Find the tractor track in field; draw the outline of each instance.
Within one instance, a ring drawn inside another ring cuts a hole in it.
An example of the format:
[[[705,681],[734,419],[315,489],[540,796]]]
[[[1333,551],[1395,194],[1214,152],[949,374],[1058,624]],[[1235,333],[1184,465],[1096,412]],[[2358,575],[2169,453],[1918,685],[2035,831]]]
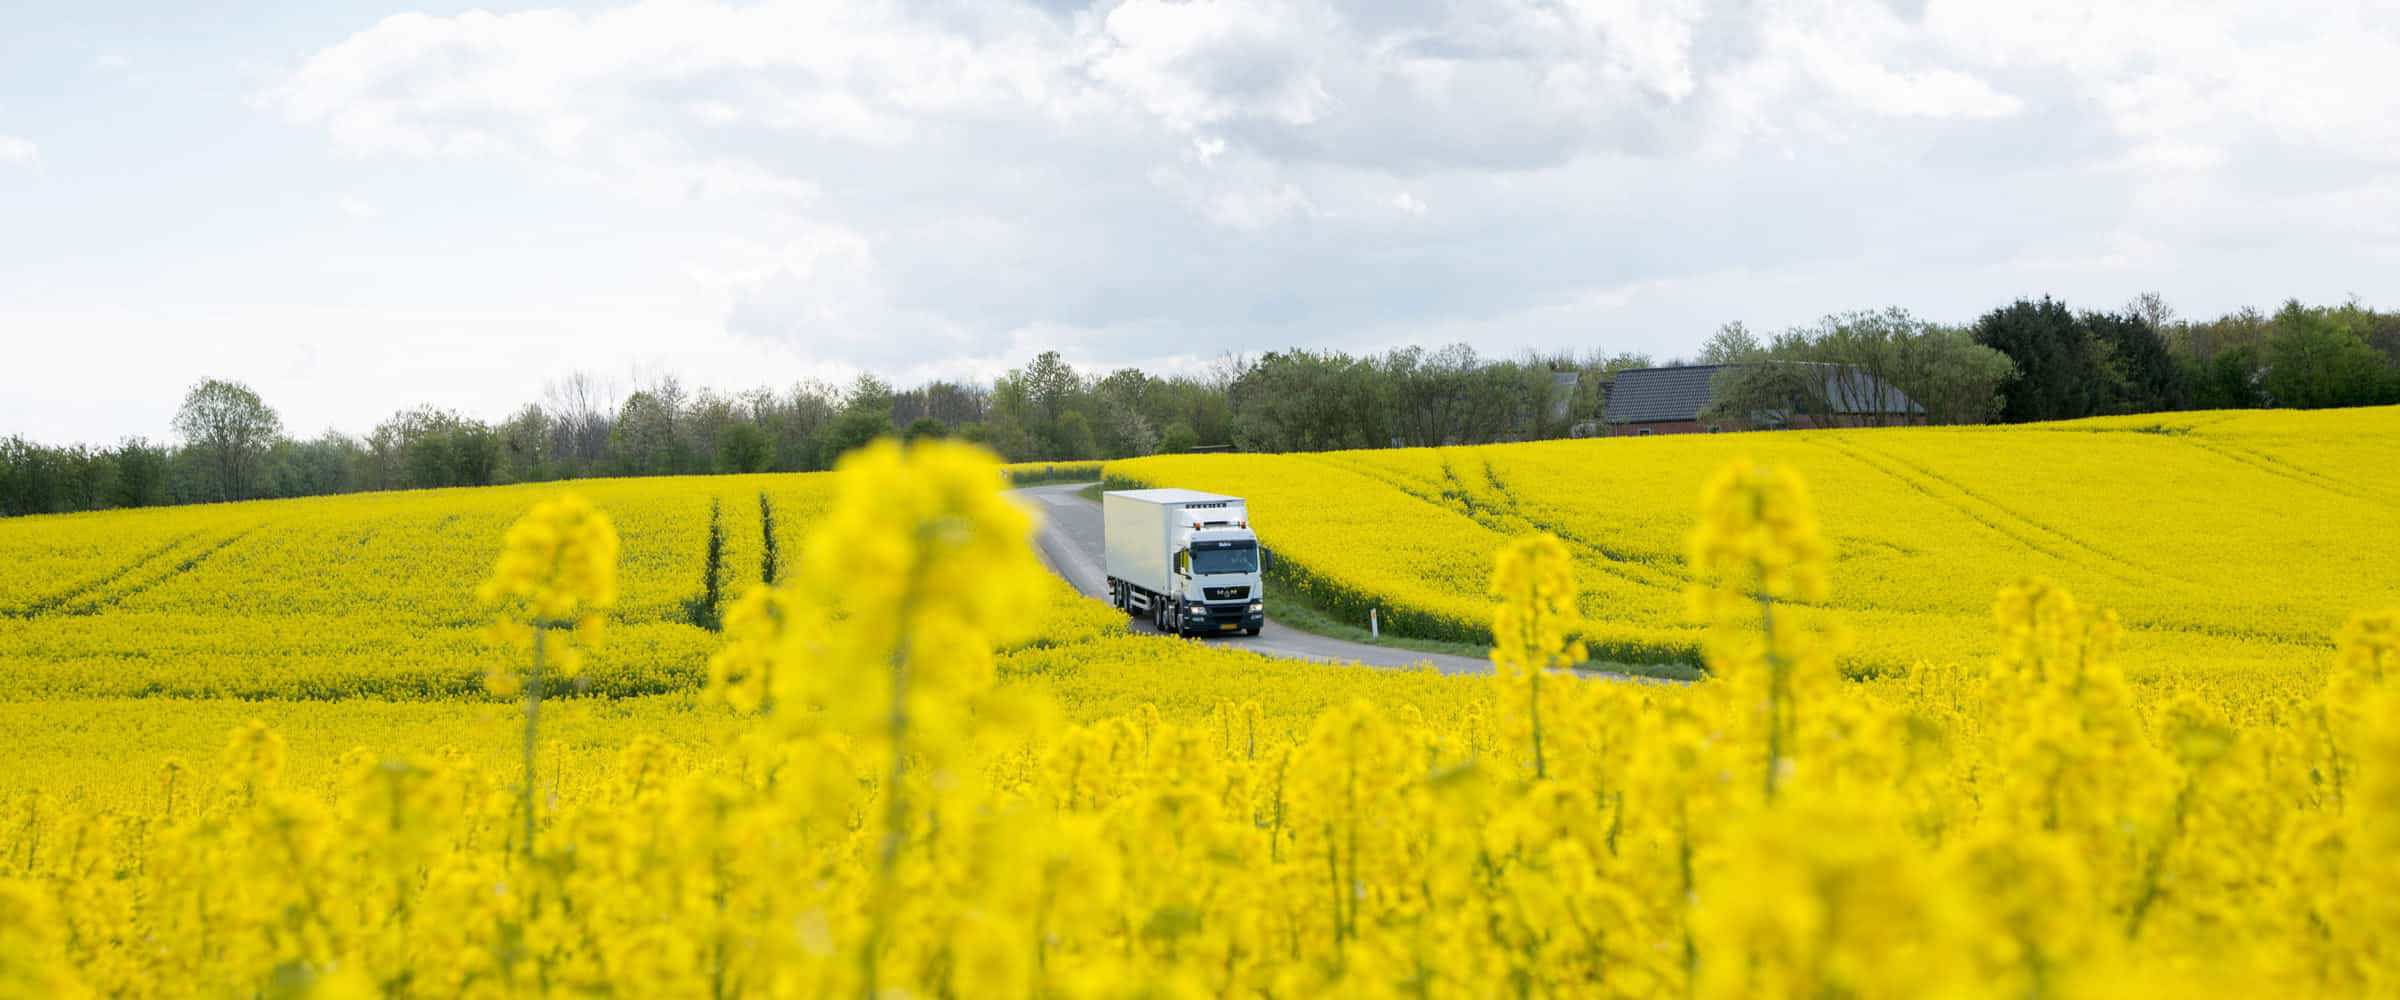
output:
[[[2214,441],[2183,435],[2177,439],[2193,447],[2268,475],[2351,499],[2400,511],[2400,502],[2378,494],[2364,491],[2318,472],[2296,465],[2262,452],[2225,441]]]
[[[1483,478],[1488,488],[1505,506],[1506,513],[1533,530],[1550,534],[1594,557],[1596,566],[1605,572],[1631,583],[1680,594],[1688,581],[1678,573],[1660,569],[1651,561],[1607,545],[1566,524],[1528,513],[1516,493],[1501,476],[1489,460],[1482,460]],[[1445,472],[1464,489],[1467,485],[1458,478],[1445,458]]]
[[[1463,481],[1457,477],[1447,457],[1441,459],[1448,486],[1411,484],[1411,477],[1323,456],[1304,457],[1385,484],[1420,502],[1463,516],[1485,529],[1510,537],[1534,531],[1547,531],[1589,556],[1591,568],[1631,585],[1680,592],[1682,582],[1659,580],[1643,561],[1627,558],[1567,528],[1527,516],[1485,463],[1485,478],[1500,494],[1506,506],[1479,501]],[[1426,488],[1440,489],[1439,493],[1427,494]]]
[[[2199,581],[2186,579],[2084,541],[2074,534],[2037,519],[1973,489],[1956,479],[1926,466],[1915,464],[1883,451],[1885,459],[1948,487],[1960,496],[1982,504],[2026,527],[2057,539],[2079,550],[2133,572],[2150,575],[2158,580],[2197,586]]]
[[[2135,564],[2017,513],[1944,477],[1881,453],[1872,457],[1863,449],[1817,438],[1812,442],[1897,481],[1921,495],[2018,544],[2066,564],[2083,567],[2134,587],[2147,587],[2166,582],[2190,587],[2193,583]],[[1956,494],[1948,497],[1927,483],[1938,483]]]
[[[132,597],[138,596],[168,581],[191,571],[222,551],[261,529],[264,525],[254,525],[199,548],[175,562],[163,571],[144,576],[123,587],[90,594],[89,598],[52,609],[56,613],[71,616],[86,616],[99,614]]]
[[[191,532],[175,536],[163,543],[141,553],[131,560],[101,574],[70,585],[66,588],[17,606],[0,611],[0,615],[13,618],[30,618],[49,613],[109,586],[198,537],[200,533]]]

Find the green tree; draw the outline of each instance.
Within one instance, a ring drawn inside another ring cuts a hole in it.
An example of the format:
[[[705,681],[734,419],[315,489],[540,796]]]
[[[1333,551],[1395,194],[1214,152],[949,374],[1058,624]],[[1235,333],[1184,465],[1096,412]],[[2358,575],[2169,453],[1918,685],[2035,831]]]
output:
[[[1038,435],[1046,433],[1055,435],[1058,424],[1082,387],[1082,377],[1055,351],[1045,351],[1036,356],[1019,377],[1035,417],[1030,428]]]
[[[1972,330],[1975,342],[2007,354],[2014,366],[2014,375],[2002,388],[2002,418],[2012,422],[2079,418],[2095,413],[2111,382],[2102,350],[2066,306],[2046,297],[2038,301],[2020,300],[1979,317]]]
[[[1880,424],[1913,419],[1887,395],[1894,389],[1923,410],[1923,419],[1932,423],[1975,423],[1992,419],[2000,404],[1999,390],[2013,372],[2012,362],[2002,352],[1977,344],[1966,331],[1920,320],[1901,308],[1840,314],[1778,334],[1752,360],[1717,374],[1708,419],[1731,426],[1776,426],[1803,416],[1822,422],[1861,419]]]
[[[539,404],[526,404],[497,429],[499,444],[498,470],[495,478],[503,482],[524,482],[548,479],[552,476],[552,451],[558,425]]]
[[[825,432],[840,414],[840,391],[826,382],[811,380],[796,384],[788,393],[780,397],[762,392],[754,404],[756,419],[774,441],[773,468],[785,471],[819,470],[828,467],[832,456],[824,452]]]
[[[1376,371],[1374,364],[1339,352],[1300,350],[1267,353],[1241,371],[1227,389],[1233,443],[1247,451],[1295,451],[1388,446],[1391,439],[1390,380]]]
[[[1367,446],[1376,446],[1393,437],[1408,445],[1429,446],[1491,442],[1519,428],[1529,418],[1540,416],[1547,401],[1548,374],[1510,363],[1487,363],[1463,342],[1431,352],[1412,346],[1393,350],[1369,364],[1364,374],[1372,386],[1353,400],[1354,405],[1375,408],[1381,412],[1353,416]],[[1358,372],[1336,370],[1336,383],[1353,382]],[[1526,380],[1538,375],[1539,385]]]
[[[463,486],[480,486],[493,484],[498,470],[500,444],[498,436],[487,424],[475,419],[459,419],[446,429],[450,457],[449,484]]]
[[[997,411],[982,427],[982,443],[1009,461],[1028,461],[1038,459],[1037,448],[1033,437],[1014,415]]]
[[[257,496],[265,452],[282,431],[280,417],[251,389],[243,383],[207,378],[189,389],[172,425],[183,438],[187,447],[205,456],[213,476],[209,484],[216,498],[232,500]]]
[[[63,470],[54,450],[19,436],[0,439],[0,515],[19,516],[57,512],[61,510]]]
[[[271,449],[269,461],[272,494],[281,497],[315,496],[343,492],[350,489],[353,454],[357,449],[356,443],[337,432],[330,431],[316,439],[304,442],[281,440]]]
[[[108,506],[108,495],[113,492],[116,475],[115,463],[107,452],[80,445],[52,449],[60,464],[62,494],[60,509],[74,511],[98,510]]]
[[[2016,372],[2013,361],[2002,352],[1976,343],[1967,329],[1929,325],[1898,345],[1899,356],[1890,375],[1894,385],[1925,409],[1929,424],[1977,424],[1991,421],[1999,415],[2003,406],[2002,389]]]
[[[1198,443],[1196,435],[1188,424],[1181,422],[1170,423],[1159,435],[1159,449],[1162,453],[1173,454],[1191,451]]]
[[[823,451],[830,465],[846,453],[892,433],[888,419],[869,411],[846,410],[826,428]]]
[[[1109,458],[1138,457],[1158,451],[1158,437],[1154,415],[1157,409],[1153,391],[1158,382],[1136,368],[1121,368],[1094,383],[1089,391],[1087,409],[1094,423],[1101,451]]]
[[[2179,409],[2188,405],[2189,393],[2182,370],[2176,363],[2151,319],[2139,313],[2084,313],[2079,322],[2108,358],[2106,396],[2097,402],[2096,411],[2119,413],[2140,413]],[[2166,312],[2163,302],[2151,306],[2161,314]]]
[[[424,488],[489,485],[499,476],[502,458],[502,436],[483,422],[432,406],[423,406],[395,414],[378,426],[368,439],[368,465],[382,470],[371,488]]]
[[[140,507],[166,503],[170,456],[167,450],[140,437],[125,438],[111,453],[116,467],[116,475],[109,501],[113,507]]]
[[[1098,457],[1098,447],[1089,420],[1080,411],[1068,411],[1060,418],[1055,439],[1053,458],[1066,461],[1085,460]]]
[[[754,423],[743,421],[730,424],[717,435],[717,464],[721,471],[732,473],[753,473],[765,471],[773,459],[773,443],[766,431]]]
[[[1765,347],[1740,321],[1725,323],[1703,344],[1700,354],[1701,364],[1732,364],[1759,360],[1767,354]]]
[[[2250,344],[2236,344],[2224,348],[2207,359],[2186,359],[2187,379],[2195,406],[2206,409],[2256,408],[2266,404],[2261,375],[2263,366],[2260,347]]]
[[[838,416],[825,428],[822,452],[829,464],[838,460],[841,455],[894,432],[891,420],[893,395],[888,384],[870,375],[861,375],[847,393],[843,408]]]
[[[2274,317],[2275,332],[2267,342],[2263,388],[2274,405],[2303,408],[2363,405],[2383,402],[2387,383],[2386,358],[2327,310],[2305,308],[2295,301],[2287,303]]]
[[[1828,425],[1835,422],[1840,403],[1830,391],[1837,381],[1828,377],[1829,367],[1819,363],[1771,358],[1720,370],[1711,378],[1710,403],[1698,415],[1702,423],[1725,428],[1780,428],[1798,424]],[[1787,345],[1786,352],[1801,353]]]
[[[610,430],[609,446],[616,468],[624,475],[669,475],[688,471],[685,450],[679,434],[680,401],[675,395],[650,389],[633,392],[621,406]]]

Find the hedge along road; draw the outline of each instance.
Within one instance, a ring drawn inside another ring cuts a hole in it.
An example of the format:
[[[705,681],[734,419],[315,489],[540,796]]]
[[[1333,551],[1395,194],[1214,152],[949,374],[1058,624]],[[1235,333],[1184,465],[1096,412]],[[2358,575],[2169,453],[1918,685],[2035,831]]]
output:
[[[1050,568],[1087,597],[1106,601],[1103,522],[1101,506],[1080,494],[1091,483],[1067,483],[1029,487],[1015,491],[1039,516],[1038,549]],[[1489,673],[1491,667],[1486,659],[1397,649],[1325,637],[1288,628],[1270,619],[1259,636],[1205,636],[1200,640],[1281,658],[1411,669],[1428,664],[1445,674]],[[1148,621],[1129,616],[1129,626],[1140,631],[1155,631]],[[1271,616],[1275,597],[1270,587],[1265,599]]]

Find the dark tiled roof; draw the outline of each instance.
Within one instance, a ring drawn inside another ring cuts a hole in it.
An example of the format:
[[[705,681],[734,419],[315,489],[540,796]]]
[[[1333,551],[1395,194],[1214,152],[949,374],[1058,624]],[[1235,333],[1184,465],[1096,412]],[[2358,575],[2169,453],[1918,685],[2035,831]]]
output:
[[[1677,367],[1627,370],[1617,373],[1607,397],[1604,418],[1608,423],[1631,423],[1695,420],[1712,399],[1712,379],[1722,367],[1714,364]]]
[[[1855,367],[1826,365],[1826,398],[1837,413],[1876,415],[1922,415],[1925,410],[1895,386],[1890,385]]]
[[[1625,370],[1617,374],[1607,397],[1604,418],[1608,423],[1640,423],[1670,421],[1695,421],[1713,398],[1713,379],[1728,365],[1694,365],[1675,367]],[[1825,400],[1840,414],[1922,414],[1924,409],[1899,390],[1853,367],[1822,365],[1825,376]]]

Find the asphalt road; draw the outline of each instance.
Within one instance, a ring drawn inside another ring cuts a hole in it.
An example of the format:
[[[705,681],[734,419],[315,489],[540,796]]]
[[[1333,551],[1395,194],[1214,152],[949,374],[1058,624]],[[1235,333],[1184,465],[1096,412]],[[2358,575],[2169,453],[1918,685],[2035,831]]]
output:
[[[1029,487],[1015,491],[1039,516],[1042,524],[1036,540],[1042,556],[1051,569],[1088,597],[1106,601],[1103,524],[1100,505],[1078,494],[1090,483],[1070,483]],[[1271,617],[1260,636],[1212,636],[1195,639],[1283,658],[1395,668],[1414,668],[1429,664],[1446,674],[1486,673],[1490,668],[1486,660],[1453,655],[1417,652],[1339,640],[1290,629],[1272,620],[1274,593],[1270,587],[1266,597]],[[1129,618],[1130,627],[1140,631],[1155,631],[1145,618]]]

